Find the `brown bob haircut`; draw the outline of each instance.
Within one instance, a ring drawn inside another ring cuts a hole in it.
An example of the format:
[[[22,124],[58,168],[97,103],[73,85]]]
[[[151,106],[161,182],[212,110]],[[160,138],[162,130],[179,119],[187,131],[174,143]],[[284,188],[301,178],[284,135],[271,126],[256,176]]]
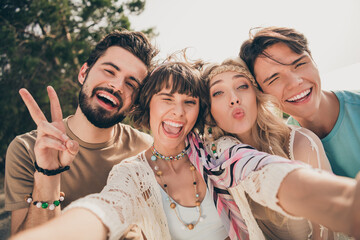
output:
[[[205,96],[204,89],[204,85],[200,77],[199,65],[195,63],[193,64],[186,62],[177,62],[168,62],[161,64],[153,70],[153,72],[144,80],[140,90],[139,96],[131,116],[135,126],[143,129],[150,130],[149,119],[150,121],[150,111],[149,107],[152,97],[163,89],[171,89],[171,94],[177,93],[181,94],[185,94],[199,99],[199,114],[196,122],[194,128],[197,128],[201,133],[204,125],[203,117],[204,107],[204,102],[200,100]]]
[[[286,44],[294,53],[301,54],[306,51],[311,57],[311,53],[308,47],[308,42],[305,36],[301,33],[292,28],[280,27],[267,27],[265,28],[257,28],[250,30],[250,37],[248,40],[244,41],[240,49],[239,57],[244,60],[248,67],[251,74],[256,78],[254,71],[254,64],[257,58],[261,55],[271,59],[281,64],[266,53],[266,49],[271,46],[275,44],[280,42]],[[255,34],[252,34],[252,30],[257,30]]]

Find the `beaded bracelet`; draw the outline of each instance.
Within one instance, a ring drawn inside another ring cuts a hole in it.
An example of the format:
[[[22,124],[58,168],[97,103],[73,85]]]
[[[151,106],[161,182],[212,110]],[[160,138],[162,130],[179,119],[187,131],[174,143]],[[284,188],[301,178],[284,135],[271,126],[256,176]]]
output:
[[[35,160],[34,164],[36,171],[37,171],[47,176],[51,176],[56,175],[65,171],[69,170],[70,168],[70,166],[61,167],[57,169],[53,170],[44,169],[38,166],[37,162]]]
[[[65,194],[64,192],[60,192],[60,196],[59,200],[52,201],[54,202],[50,204],[47,202],[37,201],[33,201],[32,194],[33,193],[31,193],[25,197],[25,201],[30,204],[31,203],[38,208],[42,208],[45,209],[49,208],[49,210],[53,210],[63,202],[65,198]]]

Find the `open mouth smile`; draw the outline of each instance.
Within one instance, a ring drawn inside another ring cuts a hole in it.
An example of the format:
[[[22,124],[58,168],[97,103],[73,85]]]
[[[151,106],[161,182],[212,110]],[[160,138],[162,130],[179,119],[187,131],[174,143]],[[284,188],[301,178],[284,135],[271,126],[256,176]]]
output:
[[[166,120],[162,122],[162,126],[166,135],[170,137],[177,137],[179,136],[183,129],[183,124],[177,122]]]
[[[95,95],[101,105],[107,109],[111,110],[117,108],[121,108],[121,106],[119,98],[106,90],[97,90],[94,95]]]
[[[305,90],[299,94],[296,95],[286,100],[286,102],[295,103],[297,103],[305,101],[309,97],[312,92],[312,88]]]

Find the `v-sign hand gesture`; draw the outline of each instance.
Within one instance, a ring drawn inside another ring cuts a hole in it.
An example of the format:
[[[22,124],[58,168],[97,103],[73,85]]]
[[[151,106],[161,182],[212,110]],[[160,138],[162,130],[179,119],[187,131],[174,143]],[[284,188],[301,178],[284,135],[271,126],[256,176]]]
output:
[[[37,164],[42,168],[51,170],[66,166],[72,162],[78,151],[79,147],[78,143],[67,136],[65,127],[63,120],[62,112],[59,100],[55,91],[50,85],[47,90],[50,101],[52,122],[48,122],[45,116],[32,96],[26,89],[20,89],[19,93],[28,109],[32,118],[37,126],[37,137],[34,149]]]

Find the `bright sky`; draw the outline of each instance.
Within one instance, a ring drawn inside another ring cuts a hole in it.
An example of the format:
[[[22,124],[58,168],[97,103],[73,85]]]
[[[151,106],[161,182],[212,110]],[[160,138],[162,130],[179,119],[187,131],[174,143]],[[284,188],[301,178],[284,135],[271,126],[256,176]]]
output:
[[[308,39],[312,53],[322,75],[322,84],[324,89],[360,89],[360,78],[355,74],[355,70],[360,71],[360,0],[304,0],[298,1],[284,0],[152,0],[147,0],[144,12],[138,16],[134,16],[130,18],[133,30],[141,30],[154,26],[159,34],[154,41],[161,52],[159,57],[163,58],[175,51],[190,46],[190,57],[194,59],[201,58],[205,60],[219,62],[228,57],[236,56],[243,41],[247,39],[251,28],[261,26],[284,26],[294,28],[305,34]]]

